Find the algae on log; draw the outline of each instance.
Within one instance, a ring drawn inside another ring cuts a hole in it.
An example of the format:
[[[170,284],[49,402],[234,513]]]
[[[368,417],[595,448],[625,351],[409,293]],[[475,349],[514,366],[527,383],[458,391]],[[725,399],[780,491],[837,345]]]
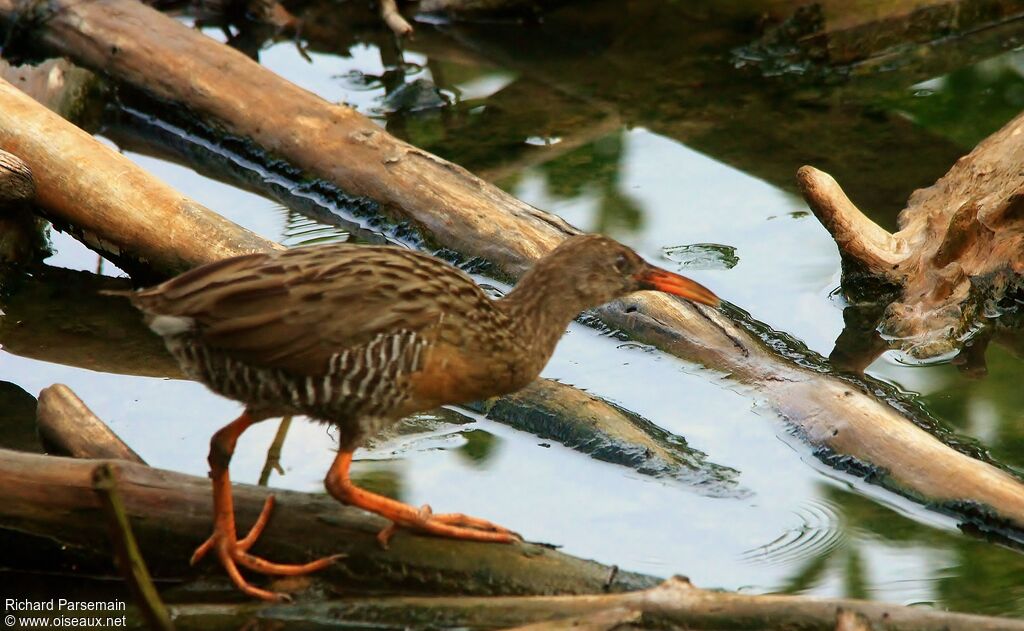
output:
[[[431,239],[465,255],[489,261],[514,278],[576,230],[557,217],[531,207],[451,163],[395,139],[353,110],[329,103],[283,79],[240,54],[140,4],[126,0],[55,0],[35,33],[47,46],[172,103],[179,103],[237,137],[247,139],[307,173],[369,202],[366,207],[396,222],[409,221]],[[883,471],[888,487],[927,505],[944,507],[965,520],[1024,540],[1024,487],[1019,480],[991,465],[958,453],[915,425],[895,409],[845,381],[801,367],[767,350],[761,341],[721,314],[661,295],[642,292],[599,310],[602,318],[644,342],[726,374],[751,387],[768,408],[797,427],[829,463],[831,454]],[[0,16],[16,20],[19,10],[13,0],[0,0]],[[981,512],[962,508],[982,504]]]
[[[1024,278],[1024,176],[1019,165],[1024,164],[1024,143],[1019,138],[1024,129],[1024,114],[1020,114],[955,163],[951,169],[931,187],[914,192],[899,218],[900,230],[893,234],[876,225],[848,199],[833,177],[809,166],[798,171],[798,180],[809,206],[837,241],[843,261],[844,290],[855,295],[865,280],[898,288],[899,298],[887,306],[880,322],[880,332],[893,339],[892,344],[918,358],[931,358],[961,349],[966,335],[1003,309],[1016,309]]]
[[[345,553],[347,558],[309,578],[312,586],[345,592],[399,591],[409,593],[510,594],[578,594],[626,591],[653,586],[658,580],[562,554],[546,546],[527,543],[503,545],[445,540],[400,530],[386,552],[377,545],[376,535],[389,522],[359,509],[344,506],[325,495],[277,491],[274,515],[258,543],[259,554],[280,562],[299,562],[330,554]],[[119,488],[139,544],[154,577],[179,579],[192,574],[187,562],[194,547],[208,536],[212,522],[209,480],[122,461],[80,460],[0,450],[0,528],[53,538],[83,554],[108,537],[101,507],[92,486],[91,473],[99,463],[110,462],[119,472]],[[240,524],[253,523],[267,495],[266,489],[245,485],[234,485],[235,510]],[[216,578],[227,585],[227,577]]]

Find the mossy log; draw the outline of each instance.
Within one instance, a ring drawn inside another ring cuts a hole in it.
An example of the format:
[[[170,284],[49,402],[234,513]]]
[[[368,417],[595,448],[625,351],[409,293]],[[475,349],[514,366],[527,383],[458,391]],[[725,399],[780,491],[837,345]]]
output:
[[[959,160],[934,186],[914,192],[899,218],[900,230],[892,234],[875,224],[852,203],[832,177],[810,166],[798,171],[798,180],[809,206],[838,243],[843,262],[844,288],[855,295],[865,280],[898,288],[900,298],[889,304],[881,318],[880,332],[894,339],[895,345],[915,357],[930,358],[958,350],[969,332],[1006,306],[1014,307],[1024,279],[1024,175],[1019,166],[1024,163],[1024,143],[1020,138],[1024,125],[1022,113]]]
[[[328,103],[283,79],[240,54],[140,4],[126,0],[54,0],[35,34],[43,44],[89,67],[101,69],[166,101],[180,104],[237,138],[244,138],[313,177],[320,178],[359,200],[364,211],[416,227],[428,238],[462,254],[491,262],[497,270],[514,278],[576,230],[561,219],[523,203],[453,164],[395,139],[352,109]],[[640,340],[745,383],[765,406],[794,425],[825,461],[857,471],[876,473],[871,478],[902,494],[955,515],[982,528],[1024,540],[1024,488],[1019,479],[990,464],[957,452],[857,385],[798,365],[774,352],[743,326],[716,312],[665,296],[641,292],[597,311],[605,321]],[[15,0],[0,0],[0,16],[12,19],[19,15]]]

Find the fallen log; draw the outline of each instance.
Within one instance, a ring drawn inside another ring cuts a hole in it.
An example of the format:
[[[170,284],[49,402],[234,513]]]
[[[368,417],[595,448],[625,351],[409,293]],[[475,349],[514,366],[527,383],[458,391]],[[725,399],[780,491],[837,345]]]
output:
[[[35,421],[37,402],[35,397],[17,385],[7,381],[0,381],[0,448],[37,453],[43,453],[43,449],[39,442],[35,426]]]
[[[61,383],[42,389],[39,395],[37,413],[37,421],[40,437],[51,452],[77,458],[89,458],[123,460],[141,464],[146,463],[83,403],[71,389]]]
[[[600,610],[623,609],[637,613],[645,628],[763,628],[767,625],[798,629],[833,629],[838,609],[855,612],[890,629],[1024,629],[1024,622],[860,601],[817,599],[792,596],[759,596],[698,589],[682,578],[672,579],[655,588],[658,580],[571,557],[537,544],[498,545],[447,541],[405,531],[397,535],[386,552],[376,545],[375,534],[386,522],[377,516],[339,504],[322,495],[280,491],[273,518],[257,544],[259,555],[292,562],[339,551],[348,555],[337,564],[300,583],[281,581],[277,588],[342,591],[350,600],[309,602],[283,606],[248,603],[241,605],[179,605],[170,607],[178,628],[237,628],[248,619],[307,625],[309,620],[436,624],[483,629],[590,614]],[[191,573],[186,568],[189,549],[206,537],[210,521],[208,480],[121,461],[82,460],[30,455],[0,449],[0,485],[7,501],[0,503],[0,528],[49,537],[75,549],[91,549],[104,537],[103,507],[93,488],[93,472],[105,465],[117,471],[118,489],[140,549],[155,577],[180,578]],[[235,485],[235,508],[243,525],[258,515],[266,491],[255,486]],[[458,598],[404,596],[388,598],[356,598],[382,590],[403,593],[460,594]],[[555,594],[591,594],[583,598],[549,597]],[[522,594],[535,595],[527,598],[480,598]],[[207,583],[228,583],[225,577],[213,575]]]
[[[157,269],[165,273],[185,270],[201,262],[209,262],[235,254],[259,251],[279,247],[211,212],[153,178],[129,160],[45,108],[6,81],[0,80],[0,109],[5,115],[0,118],[0,147],[16,154],[31,167],[35,177],[36,203],[55,227],[66,230],[125,270],[145,277]]]
[[[517,631],[560,631],[564,629],[739,629],[836,630],[837,622],[855,618],[890,631],[934,630],[1011,631],[1024,628],[1024,621],[944,612],[922,607],[910,607],[848,599],[831,599],[776,595],[751,595],[701,589],[682,577],[673,577],[653,588],[624,594],[542,597],[469,597],[455,598],[399,597],[299,604],[292,607],[264,606],[185,605],[171,608],[181,629],[238,629],[248,618],[285,625],[294,620],[334,621],[340,629],[347,623],[384,621],[413,628],[442,626],[448,628],[493,629],[517,625]]]
[[[306,174],[335,187],[335,195],[350,202],[356,219],[379,222],[382,216],[407,235],[411,224],[426,237],[454,251],[492,263],[495,271],[516,278],[535,260],[576,230],[560,219],[524,204],[457,166],[393,138],[351,109],[330,104],[269,72],[245,57],[142,5],[126,0],[55,0],[34,34],[48,47],[93,68],[100,69],[159,98],[185,106],[246,147],[258,146]],[[750,387],[765,407],[794,425],[825,462],[867,477],[895,491],[989,531],[1024,540],[1024,484],[1006,472],[949,448],[889,405],[864,392],[863,387],[783,359],[747,329],[719,313],[659,295],[640,293],[598,310],[603,320],[640,340],[724,374]],[[19,16],[15,0],[0,0],[0,16],[11,21]]]
[[[29,95],[52,111],[64,118],[87,130],[94,129],[98,123],[103,104],[102,97],[107,85],[95,74],[71,63],[65,59],[49,59],[37,65],[24,65],[14,66],[0,58],[0,78],[10,83]]]
[[[879,328],[894,346],[918,358],[931,358],[959,350],[967,336],[995,314],[1016,307],[1024,272],[1024,216],[1023,175],[1024,147],[1018,137],[1024,128],[1022,113],[959,160],[934,186],[914,192],[899,219],[899,232],[890,233],[873,222],[852,203],[832,177],[812,167],[802,167],[797,177],[807,203],[838,243],[843,262],[844,290],[854,298],[863,291],[862,284],[895,286],[900,297],[886,307]]]
[[[342,505],[325,495],[277,491],[273,518],[253,551],[280,562],[295,562],[329,554],[345,553],[346,559],[312,577],[310,588],[347,593],[376,591],[491,595],[496,594],[575,594],[642,589],[658,583],[653,578],[578,559],[537,544],[493,545],[440,539],[407,532],[397,533],[386,552],[377,544],[376,535],[388,522],[375,515]],[[0,503],[0,528],[56,539],[70,548],[69,555],[95,550],[98,542],[107,540],[106,521],[92,485],[92,471],[106,461],[118,471],[118,487],[138,543],[154,578],[177,579],[194,574],[187,564],[193,548],[207,537],[212,523],[209,480],[122,461],[80,460],[0,450],[0,485],[5,501]],[[240,524],[253,523],[267,495],[266,489],[248,485],[234,485],[235,508]],[[228,579],[214,570],[210,580],[226,583]]]
[[[26,205],[35,197],[35,187],[31,169],[18,157],[6,151],[0,150],[0,264],[11,265],[21,265],[41,260],[48,251],[45,229],[39,220],[35,218]]]

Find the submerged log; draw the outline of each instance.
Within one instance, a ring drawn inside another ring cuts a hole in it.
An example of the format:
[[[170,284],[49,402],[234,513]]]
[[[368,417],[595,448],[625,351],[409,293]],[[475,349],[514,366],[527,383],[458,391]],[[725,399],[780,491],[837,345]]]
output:
[[[326,102],[208,38],[140,4],[124,0],[54,0],[36,33],[44,44],[93,68],[101,69],[166,101],[182,104],[235,137],[247,139],[308,174],[340,188],[367,215],[412,224],[428,238],[462,254],[491,262],[501,272],[514,278],[576,230],[557,217],[528,206],[451,163],[395,139],[353,110]],[[826,462],[867,476],[891,489],[985,529],[1024,540],[1024,485],[1016,478],[994,466],[953,450],[889,405],[864,392],[862,387],[781,358],[746,328],[718,313],[660,295],[640,293],[598,310],[603,320],[644,342],[703,365],[749,386],[766,407],[796,427]],[[0,16],[15,20],[19,9],[14,0],[0,0]]]
[[[447,540],[400,531],[385,552],[377,543],[376,534],[389,523],[376,515],[341,505],[326,495],[277,491],[275,513],[253,552],[281,562],[298,562],[329,554],[344,553],[346,558],[297,586],[345,593],[383,591],[411,593],[508,594],[576,594],[626,591],[654,586],[656,579],[568,556],[540,544],[497,545]],[[92,550],[108,536],[101,506],[92,487],[92,471],[104,461],[70,459],[0,450],[0,486],[5,501],[0,502],[0,527],[55,539],[77,551]],[[118,471],[118,486],[137,541],[154,577],[179,579],[193,574],[187,563],[193,548],[207,537],[212,523],[209,480],[122,461],[108,461]],[[266,489],[247,485],[234,485],[235,508],[240,524],[253,523],[267,495]],[[217,572],[214,580],[227,584],[228,579]]]
[[[843,258],[844,289],[855,293],[865,278],[897,287],[901,296],[887,307],[880,321],[881,333],[895,339],[895,345],[917,358],[928,358],[959,350],[966,335],[1004,307],[1013,307],[1024,280],[1024,197],[1021,192],[1024,182],[1024,145],[1018,136],[1024,131],[1024,114],[1020,115],[964,156],[934,186],[914,192],[900,216],[898,233],[891,234],[874,223],[850,201],[832,177],[811,167],[802,167],[797,176],[808,204],[836,240]]]
[[[804,62],[837,66],[846,66],[885,56],[896,51],[905,51],[914,44],[921,44],[985,29],[1018,19],[1024,14],[1024,3],[1017,0],[920,0],[913,2],[890,0],[866,3],[843,0],[819,0],[815,2],[797,0],[778,3],[768,11],[765,22],[773,23],[759,39],[744,48],[740,57],[776,69],[785,64],[794,65]]]

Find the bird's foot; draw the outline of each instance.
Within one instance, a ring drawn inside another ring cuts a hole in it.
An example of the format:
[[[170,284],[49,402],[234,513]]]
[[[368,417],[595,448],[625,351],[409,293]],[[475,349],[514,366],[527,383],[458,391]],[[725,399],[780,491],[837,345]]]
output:
[[[212,549],[216,551],[218,557],[232,582],[243,592],[250,596],[269,601],[291,601],[290,595],[262,589],[250,585],[242,576],[238,568],[239,565],[253,571],[265,574],[284,576],[300,576],[320,570],[332,564],[345,555],[333,555],[303,564],[282,564],[271,562],[248,553],[248,549],[254,544],[266,526],[275,503],[273,496],[269,496],[266,501],[258,518],[246,536],[238,541],[232,527],[228,533],[216,526],[213,534],[194,551],[189,564],[195,565]]]
[[[402,506],[409,509],[409,513],[394,515],[385,514],[393,523],[378,533],[377,539],[381,546],[386,549],[392,536],[402,526],[440,536],[465,540],[504,543],[512,543],[523,540],[521,536],[515,532],[486,520],[459,513],[451,513],[433,514],[430,505],[424,505],[417,509],[406,505]]]

